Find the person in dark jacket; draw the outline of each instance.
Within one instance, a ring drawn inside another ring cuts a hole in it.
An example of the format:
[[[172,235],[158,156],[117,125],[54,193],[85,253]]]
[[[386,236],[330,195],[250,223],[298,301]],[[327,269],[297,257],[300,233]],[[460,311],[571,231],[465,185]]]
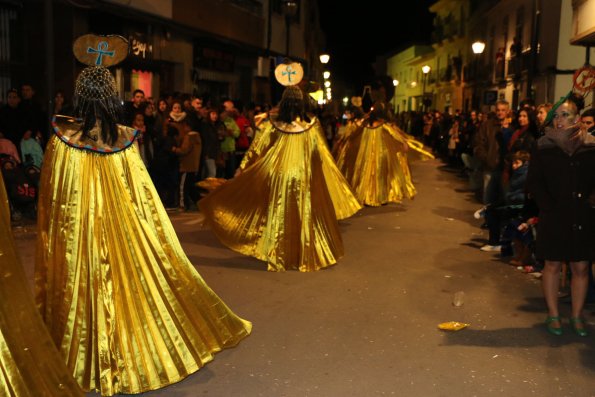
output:
[[[558,308],[558,293],[562,263],[568,261],[572,273],[571,284],[572,310],[570,322],[573,329],[579,336],[588,336],[582,314],[588,283],[588,263],[595,258],[595,177],[595,139],[584,130],[580,130],[579,113],[583,106],[583,99],[573,94],[569,94],[556,104],[552,110],[553,127],[545,130],[545,135],[538,140],[537,147],[532,156],[528,174],[527,185],[528,191],[534,197],[539,209],[539,217],[536,252],[537,258],[545,261],[542,280],[545,299],[548,307],[547,330],[556,336],[562,333],[562,326]]]
[[[474,155],[477,159],[483,172],[483,202],[485,205],[496,204],[501,201],[503,192],[502,185],[502,175],[504,156],[507,150],[503,142],[503,138],[502,125],[506,118],[509,110],[509,104],[505,101],[498,101],[496,105],[496,118],[486,120],[480,127],[474,143]]]

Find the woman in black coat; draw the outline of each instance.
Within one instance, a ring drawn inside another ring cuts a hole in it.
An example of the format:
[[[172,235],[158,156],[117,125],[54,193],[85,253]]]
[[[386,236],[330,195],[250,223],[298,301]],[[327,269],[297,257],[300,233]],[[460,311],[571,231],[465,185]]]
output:
[[[544,294],[549,313],[546,321],[548,332],[559,336],[562,332],[561,322],[558,310],[558,291],[562,262],[569,262],[572,274],[571,283],[572,311],[570,322],[573,329],[580,336],[587,336],[582,314],[588,283],[588,263],[594,259],[595,223],[595,139],[581,130],[577,131],[580,119],[579,114],[583,104],[582,98],[571,94],[553,111],[553,128],[546,129],[545,135],[539,139],[530,164],[527,184],[528,190],[535,200],[539,208],[539,220],[537,232],[537,257],[545,261],[542,280]]]

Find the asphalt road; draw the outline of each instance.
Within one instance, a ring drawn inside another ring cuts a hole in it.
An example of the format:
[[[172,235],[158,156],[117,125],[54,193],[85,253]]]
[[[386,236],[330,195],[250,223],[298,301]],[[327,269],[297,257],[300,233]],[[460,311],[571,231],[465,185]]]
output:
[[[180,383],[142,395],[147,397],[234,396],[341,397],[356,396],[595,396],[595,317],[591,306],[585,311],[593,334],[587,338],[580,338],[572,333],[566,319],[563,337],[547,335],[543,324],[546,314],[538,279],[520,272],[496,254],[479,251],[486,235],[472,215],[478,204],[470,194],[458,191],[465,187],[464,180],[441,168],[438,160],[413,164],[412,170],[418,193],[416,198],[403,204],[364,209],[341,224],[345,246],[345,256],[333,268],[313,273],[268,273],[264,263],[235,253],[221,245],[209,230],[201,227],[201,215],[197,212],[172,214],[172,219],[184,249],[206,281],[236,313],[253,322],[253,334],[236,347],[217,354],[214,361]],[[14,229],[29,276],[32,272],[33,227],[26,226]],[[454,332],[440,331],[436,325],[449,321],[469,323],[470,327]],[[464,291],[464,304],[458,308],[453,305],[453,295],[459,291]],[[562,315],[569,317],[569,304],[561,304]]]

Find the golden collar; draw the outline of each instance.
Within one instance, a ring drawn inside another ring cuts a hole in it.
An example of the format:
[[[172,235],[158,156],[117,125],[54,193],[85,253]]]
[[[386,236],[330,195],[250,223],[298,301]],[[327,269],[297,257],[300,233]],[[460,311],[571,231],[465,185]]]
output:
[[[292,134],[297,134],[302,133],[308,130],[317,122],[317,118],[312,118],[310,122],[305,121],[300,119],[294,120],[293,122],[289,123],[277,121],[272,122],[273,126],[278,130],[283,133]]]
[[[139,131],[123,125],[118,125],[118,139],[113,145],[103,142],[99,125],[97,125],[91,130],[87,136],[82,134],[82,124],[81,120],[67,116],[56,115],[53,119],[52,124],[55,134],[61,141],[74,148],[103,154],[116,153],[126,149],[132,145]]]

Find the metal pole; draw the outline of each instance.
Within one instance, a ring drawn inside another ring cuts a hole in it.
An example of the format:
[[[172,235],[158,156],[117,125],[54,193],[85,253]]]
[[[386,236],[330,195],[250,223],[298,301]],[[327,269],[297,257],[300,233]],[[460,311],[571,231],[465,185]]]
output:
[[[427,75],[425,72],[423,75],[423,79],[422,98],[422,108],[425,113],[426,111],[426,94],[426,83]]]
[[[44,0],[45,26],[45,44],[46,52],[45,56],[46,62],[46,83],[48,112],[48,118],[46,127],[49,128],[51,117],[53,116],[54,106],[54,78],[55,80],[54,71],[54,50],[53,17],[53,13],[52,0]],[[46,131],[41,131],[45,136]]]
[[[532,22],[531,45],[531,49],[529,66],[528,68],[527,81],[526,98],[533,99],[533,93],[532,88],[533,80],[536,68],[537,51],[539,30],[540,28],[540,15],[541,11],[537,0],[533,0],[533,15]]]
[[[290,23],[291,17],[288,15],[285,16],[286,24],[286,57],[289,57],[290,29]]]

